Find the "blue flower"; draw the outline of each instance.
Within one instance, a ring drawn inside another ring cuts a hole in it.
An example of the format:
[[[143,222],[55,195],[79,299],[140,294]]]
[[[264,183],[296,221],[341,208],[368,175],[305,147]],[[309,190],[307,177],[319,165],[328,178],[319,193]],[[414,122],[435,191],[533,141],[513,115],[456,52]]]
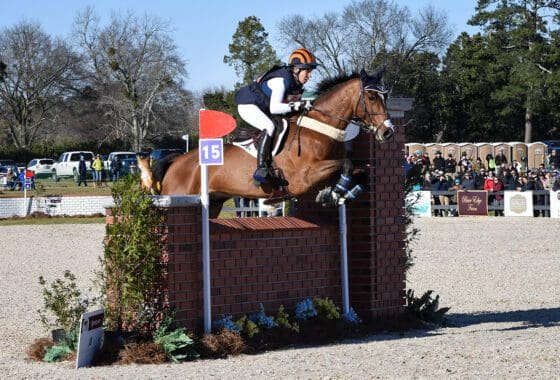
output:
[[[232,319],[232,315],[226,315],[228,316],[223,316],[223,318],[219,320],[213,322],[212,325],[214,330],[218,330],[222,328],[235,332],[239,333],[240,332],[240,328],[234,323]]]
[[[353,308],[350,308],[349,312],[342,315],[342,319],[349,323],[354,324],[358,324],[362,323],[362,321],[358,316],[356,312],[355,312]]]
[[[258,313],[250,315],[249,319],[260,327],[270,328],[277,327],[278,325],[274,320],[274,318],[266,315],[264,309],[264,307],[261,302],[260,306],[260,310]]]
[[[317,316],[317,312],[313,304],[313,301],[309,298],[308,298],[299,302],[296,306],[295,315],[297,319],[302,320],[306,320],[313,317]]]

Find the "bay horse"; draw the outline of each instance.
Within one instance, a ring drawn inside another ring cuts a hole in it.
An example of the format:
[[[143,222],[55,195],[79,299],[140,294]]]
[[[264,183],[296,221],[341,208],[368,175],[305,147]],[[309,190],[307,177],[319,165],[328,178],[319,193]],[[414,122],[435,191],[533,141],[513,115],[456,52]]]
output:
[[[240,147],[224,143],[223,157],[223,166],[208,166],[208,185],[210,201],[209,217],[217,217],[225,201],[234,196],[256,199],[261,198],[297,197],[327,182],[337,173],[342,173],[339,182],[332,192],[329,187],[326,196],[335,199],[344,199],[344,193],[340,189],[347,190],[353,171],[353,163],[348,159],[334,157],[335,148],[343,146],[344,132],[350,122],[356,124],[363,130],[374,133],[378,141],[388,140],[394,134],[394,127],[391,122],[386,107],[386,98],[387,90],[381,85],[384,68],[369,76],[364,69],[358,74],[335,79],[319,84],[318,96],[314,102],[312,109],[301,115],[293,115],[288,118],[289,128],[283,149],[273,159],[276,167],[280,168],[288,184],[280,194],[269,184],[263,184],[257,188],[253,182],[252,175],[256,165],[256,159]],[[198,150],[194,149],[183,155],[160,160],[154,169],[154,178],[161,183],[161,195],[183,195],[200,193],[200,172]]]

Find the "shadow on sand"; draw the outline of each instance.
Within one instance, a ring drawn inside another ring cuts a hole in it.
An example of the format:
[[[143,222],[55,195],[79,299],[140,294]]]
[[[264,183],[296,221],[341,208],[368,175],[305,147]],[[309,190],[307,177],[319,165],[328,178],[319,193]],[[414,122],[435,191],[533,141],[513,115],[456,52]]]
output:
[[[522,323],[522,325],[503,329],[495,329],[499,331],[516,330],[541,327],[552,327],[560,325],[560,307],[558,308],[546,308],[527,310],[522,310],[499,312],[489,312],[457,314],[450,314],[447,316],[449,321],[449,327],[462,327],[487,323],[510,323],[515,322]]]

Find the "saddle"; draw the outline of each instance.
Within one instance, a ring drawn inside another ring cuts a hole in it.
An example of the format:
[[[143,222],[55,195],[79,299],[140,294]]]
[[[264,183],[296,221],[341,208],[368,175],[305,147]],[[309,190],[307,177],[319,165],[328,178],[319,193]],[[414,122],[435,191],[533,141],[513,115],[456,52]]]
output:
[[[282,151],[286,141],[289,129],[289,124],[287,120],[279,117],[273,117],[273,121],[275,126],[273,136],[270,161],[271,172],[270,173],[270,184],[273,189],[280,190],[284,195],[287,191],[286,186],[279,185],[287,183],[281,168],[277,167],[273,158]],[[232,144],[242,149],[256,159],[257,155],[257,146],[264,132],[246,123],[242,123],[236,128]]]

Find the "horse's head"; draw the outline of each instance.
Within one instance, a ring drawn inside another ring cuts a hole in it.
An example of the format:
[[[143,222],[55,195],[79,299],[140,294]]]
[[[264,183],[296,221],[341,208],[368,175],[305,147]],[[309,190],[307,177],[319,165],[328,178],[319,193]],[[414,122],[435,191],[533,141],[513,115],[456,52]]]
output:
[[[389,117],[386,106],[386,99],[388,91],[383,85],[381,80],[386,68],[382,68],[370,75],[362,68],[360,75],[361,86],[358,104],[354,114],[354,117],[365,130],[375,133],[377,141],[383,141],[392,137],[394,133],[394,127]]]
[[[141,184],[142,188],[154,194],[156,193],[156,190],[153,175],[148,156],[143,156],[137,155],[137,161],[138,167],[140,171]]]

